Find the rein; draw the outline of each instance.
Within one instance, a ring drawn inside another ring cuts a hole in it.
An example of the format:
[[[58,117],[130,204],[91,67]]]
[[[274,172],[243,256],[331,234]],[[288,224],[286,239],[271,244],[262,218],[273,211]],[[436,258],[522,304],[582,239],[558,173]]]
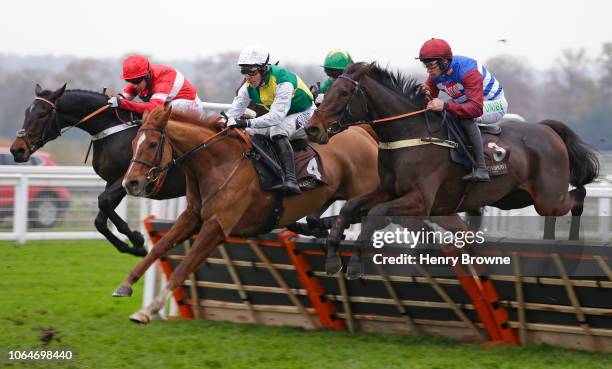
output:
[[[430,127],[429,121],[427,113],[430,109],[426,108],[393,116],[371,120],[362,120],[351,123],[342,123],[345,117],[350,115],[350,107],[354,98],[359,92],[365,97],[367,96],[360,86],[360,82],[355,80],[346,74],[342,74],[337,78],[346,80],[352,83],[355,88],[339,119],[335,120],[327,127],[326,132],[330,137],[352,126],[363,124],[373,125],[397,120],[414,116],[421,114],[425,114],[425,122],[427,130],[430,135],[438,131],[443,126],[446,121],[446,111],[444,114],[442,124],[434,132]],[[457,143],[452,141],[429,136],[429,137],[418,138],[402,140],[390,142],[379,142],[379,149],[391,150],[408,147],[427,145],[433,145],[451,148],[457,148]],[[366,114],[368,114],[368,106],[366,100],[365,105]],[[325,113],[329,113],[329,111],[318,109],[314,112],[320,111]]]
[[[344,117],[350,115],[350,106],[352,101],[357,94],[358,90],[361,94],[366,95],[360,88],[360,83],[346,74],[342,74],[337,78],[346,80],[352,83],[355,87],[355,88],[339,119],[332,122],[326,130],[329,135],[336,134],[351,126],[363,124],[369,124],[369,125],[397,120],[409,117],[423,113],[425,113],[431,109],[427,108],[394,116],[372,120],[363,120],[352,123],[341,124]],[[329,112],[318,108],[315,112],[318,111],[329,113]],[[366,103],[366,113],[367,111],[367,101]]]
[[[228,127],[213,135],[201,143],[197,145],[175,159],[170,160],[168,163],[162,165],[138,159],[131,159],[131,163],[138,163],[150,168],[145,177],[148,180],[153,182],[157,181],[160,175],[164,172],[169,170],[173,166],[180,163],[193,154],[224,140],[225,138],[229,137],[229,132],[230,128]],[[138,132],[149,130],[160,132],[161,136],[159,145],[155,155],[154,160],[159,157],[160,162],[163,158],[163,154],[165,139],[165,132],[163,129],[155,128],[140,128]],[[240,136],[242,140],[246,141],[246,138],[242,134]]]
[[[57,134],[54,138],[63,134],[71,129],[80,125],[81,124],[86,122],[101,113],[110,108],[110,104],[104,105],[86,116],[73,125],[72,125],[63,130],[59,127],[59,123],[57,111],[56,104],[50,100],[42,97],[38,96],[34,98],[35,102],[36,100],[44,102],[51,107],[50,111],[55,111],[55,122]],[[46,143],[45,138],[47,130],[46,124],[38,143],[31,144],[27,138],[27,132],[23,128],[17,131],[16,137],[23,139],[31,152],[35,151],[37,148],[41,147]]]

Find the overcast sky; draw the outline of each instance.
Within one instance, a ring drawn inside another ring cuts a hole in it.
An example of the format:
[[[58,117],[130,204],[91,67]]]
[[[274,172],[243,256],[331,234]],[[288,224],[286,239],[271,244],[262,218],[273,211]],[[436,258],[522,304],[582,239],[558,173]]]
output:
[[[351,52],[356,60],[376,60],[394,67],[414,67],[420,44],[432,37],[445,38],[456,53],[484,60],[495,55],[507,53],[524,59],[537,68],[550,67],[563,49],[585,47],[590,56],[598,55],[604,42],[612,42],[612,1],[520,1],[448,1],[444,0],[400,1],[374,0],[367,1],[311,0],[289,1],[256,1],[230,0],[196,1],[122,0],[80,1],[18,0],[3,3],[0,24],[0,53],[12,53],[22,55],[74,55],[84,57],[119,57],[131,52],[145,53],[158,60],[179,59],[194,59],[228,51],[237,51],[247,44],[256,43],[267,46],[274,60],[297,63],[321,63],[327,51],[334,48],[343,48]]]

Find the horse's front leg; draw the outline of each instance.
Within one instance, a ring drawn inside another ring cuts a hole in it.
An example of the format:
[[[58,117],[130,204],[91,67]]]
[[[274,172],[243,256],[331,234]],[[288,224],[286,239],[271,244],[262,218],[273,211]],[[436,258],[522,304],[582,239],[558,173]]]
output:
[[[166,300],[175,288],[180,287],[187,278],[213,251],[218,245],[224,241],[225,237],[222,227],[215,218],[204,223],[197,237],[185,258],[172,273],[165,288],[159,293],[151,304],[135,313],[130,316],[130,320],[138,323],[147,324],[151,319],[152,315],[156,313],[163,307]]]
[[[128,253],[137,256],[145,256],[147,252],[144,246],[144,238],[140,232],[131,230],[125,221],[119,217],[114,210],[125,196],[126,192],[121,185],[121,179],[106,185],[105,191],[98,196],[98,202],[99,212],[94,222],[96,229],[110,242],[115,246],[117,250],[123,253]],[[108,227],[107,220],[110,219],[116,227],[118,231],[128,237],[133,246],[131,247],[114,235]]]
[[[141,262],[130,272],[128,276],[117,288],[113,293],[112,297],[127,297],[132,295],[132,287],[135,282],[139,280],[149,267],[158,259],[164,255],[178,244],[190,238],[198,230],[201,225],[201,221],[198,212],[188,207],[180,216],[165,236],[161,238]]]
[[[342,262],[339,253],[339,244],[343,237],[344,232],[351,224],[359,222],[362,214],[368,211],[374,206],[380,203],[388,200],[390,196],[379,187],[376,190],[349,200],[346,203],[342,208],[339,215],[333,225],[329,236],[326,241],[327,254],[326,255],[326,271],[328,275],[334,275],[342,270]]]
[[[381,203],[373,207],[368,213],[368,217],[399,216],[425,216],[429,214],[431,207],[431,201],[426,201],[425,197],[419,190],[412,190],[404,195],[391,201]],[[363,274],[363,248],[371,239],[372,234],[375,230],[375,226],[370,224],[370,222],[362,222],[362,230],[358,238],[356,246],[353,251],[347,267],[347,279],[359,279]]]

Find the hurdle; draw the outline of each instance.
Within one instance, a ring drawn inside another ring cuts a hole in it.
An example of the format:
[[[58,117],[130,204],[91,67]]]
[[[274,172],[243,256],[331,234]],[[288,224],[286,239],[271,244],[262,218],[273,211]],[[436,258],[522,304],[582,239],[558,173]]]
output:
[[[221,249],[217,249],[182,286],[174,291],[173,296],[179,307],[179,317],[187,319],[198,318],[275,325],[299,326],[308,329],[330,329],[398,334],[426,334],[449,337],[465,342],[479,342],[494,341],[509,345],[535,343],[544,343],[578,350],[612,352],[612,246],[604,243],[575,244],[570,241],[542,241],[504,239],[488,240],[506,248],[514,263],[507,270],[475,279],[470,277],[433,277],[424,267],[419,267],[420,276],[395,275],[379,269],[368,271],[361,280],[350,280],[325,274],[324,266],[323,240],[304,238],[287,231],[277,231],[251,239],[228,238]],[[522,267],[536,258],[551,257],[559,275],[552,277],[523,276]],[[145,227],[153,244],[171,228],[173,222],[150,217],[145,220]],[[185,255],[186,246],[176,248],[161,259],[163,273],[168,276]],[[576,277],[568,275],[567,266],[578,259],[589,268],[599,268],[601,277]],[[351,249],[352,242],[344,240],[343,251]],[[341,254],[345,264],[350,256],[350,250]],[[560,243],[565,251],[558,252]]]

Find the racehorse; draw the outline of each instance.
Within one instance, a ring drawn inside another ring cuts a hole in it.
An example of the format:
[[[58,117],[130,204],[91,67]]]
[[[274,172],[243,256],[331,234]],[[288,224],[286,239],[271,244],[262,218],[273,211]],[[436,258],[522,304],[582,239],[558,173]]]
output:
[[[147,323],[152,315],[161,308],[167,296],[185,280],[213,251],[227,236],[253,236],[269,230],[274,214],[276,193],[262,191],[254,165],[249,159],[252,155],[249,137],[244,131],[234,128],[225,128],[218,118],[197,116],[192,113],[178,113],[158,108],[145,115],[143,123],[133,142],[134,157],[124,179],[124,184],[128,193],[138,196],[158,175],[177,163],[181,165],[187,179],[187,208],[178,218],[168,233],[160,239],[149,253],[119,286],[113,296],[131,296],[132,286],[153,262],[177,244],[187,239],[197,232],[196,238],[186,257],[173,272],[167,285],[149,306],[137,312],[130,317],[134,322]],[[274,226],[284,226],[318,210],[334,200],[351,198],[371,191],[378,186],[378,177],[370,174],[376,171],[377,142],[364,129],[353,127],[331,141],[335,144],[322,146],[313,144],[321,159],[323,176],[326,180],[326,184],[304,192],[297,196],[289,196],[282,199],[283,214]]]
[[[10,149],[16,162],[25,162],[38,149],[61,135],[62,131],[76,127],[90,134],[93,141],[93,154],[92,161],[95,172],[107,183],[104,191],[98,197],[99,212],[94,221],[96,228],[121,252],[139,256],[145,256],[144,239],[140,232],[131,230],[128,225],[114,210],[126,195],[125,189],[121,186],[122,178],[130,163],[131,155],[131,143],[136,134],[138,125],[132,124],[135,119],[140,119],[140,116],[133,116],[127,111],[120,109],[105,109],[85,120],[89,115],[107,106],[108,96],[96,92],[80,90],[65,90],[66,85],[54,91],[44,90],[37,84],[35,91],[36,97],[30,106],[26,109],[24,123]],[[162,186],[150,189],[149,197],[155,199],[167,199],[183,196],[185,192],[185,178],[179,167],[173,167],[168,172]],[[108,228],[107,219],[112,221],[118,231],[127,236],[133,246],[131,247],[114,235]]]
[[[446,114],[426,110],[427,98],[424,89],[413,79],[384,69],[373,63],[356,63],[349,66],[329,89],[323,102],[306,125],[306,131],[310,141],[325,144],[337,133],[356,123],[370,122],[380,139],[378,160],[381,185],[375,191],[347,202],[335,222],[327,242],[327,272],[333,274],[341,268],[338,248],[340,236],[348,224],[364,211],[369,211],[367,216],[389,216],[393,215],[414,216],[444,215],[465,211],[475,211],[480,207],[488,205],[504,209],[514,209],[533,205],[539,215],[546,216],[545,237],[554,238],[554,216],[564,215],[571,210],[572,216],[570,239],[577,239],[586,191],[584,187],[598,175],[599,162],[593,150],[562,122],[547,120],[534,124],[519,122],[502,123],[499,139],[510,147],[507,174],[493,177],[490,183],[467,183],[460,179],[465,173],[465,167],[452,163],[449,159],[449,126]],[[359,278],[362,273],[362,248],[352,254],[347,271],[347,278]],[[362,247],[371,230],[364,227],[359,238]],[[569,184],[576,188],[568,191]]]

